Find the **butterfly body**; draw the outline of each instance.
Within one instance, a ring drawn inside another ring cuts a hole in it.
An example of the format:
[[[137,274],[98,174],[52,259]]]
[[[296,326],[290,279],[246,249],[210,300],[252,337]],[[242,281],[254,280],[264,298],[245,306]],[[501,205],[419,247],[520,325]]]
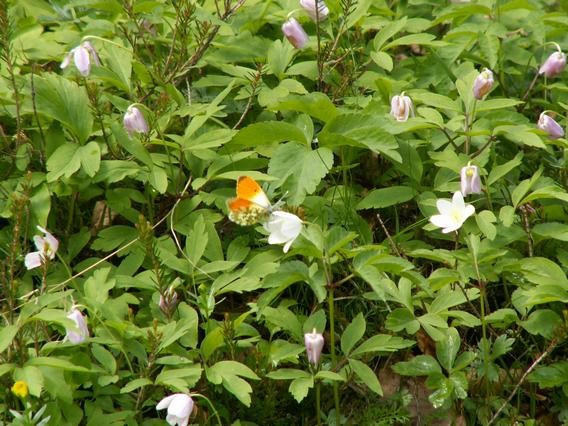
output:
[[[232,221],[242,226],[252,225],[266,218],[267,214],[271,211],[272,206],[267,196],[258,183],[252,178],[248,176],[242,176],[237,179],[236,197],[227,201],[229,212],[228,218]]]

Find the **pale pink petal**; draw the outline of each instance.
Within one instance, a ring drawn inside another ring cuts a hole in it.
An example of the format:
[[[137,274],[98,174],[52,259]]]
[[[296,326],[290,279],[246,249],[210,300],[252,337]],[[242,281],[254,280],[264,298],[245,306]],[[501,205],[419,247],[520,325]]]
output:
[[[156,405],[156,409],[159,410],[161,410],[167,408],[170,404],[173,399],[180,394],[173,394],[164,398]]]
[[[25,262],[24,260],[25,265],[28,270],[33,269],[42,265],[42,258],[40,252],[38,251],[39,252],[34,252],[28,253],[25,257]]]

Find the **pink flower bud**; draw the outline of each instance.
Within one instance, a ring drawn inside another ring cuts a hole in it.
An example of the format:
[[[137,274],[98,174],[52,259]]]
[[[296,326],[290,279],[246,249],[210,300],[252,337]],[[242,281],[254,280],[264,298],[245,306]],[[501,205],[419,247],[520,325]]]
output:
[[[473,94],[476,99],[480,100],[490,91],[493,86],[494,82],[493,75],[492,71],[486,68],[477,76],[474,82],[473,89]]]
[[[89,332],[85,318],[80,311],[75,308],[67,316],[67,318],[72,320],[75,324],[75,329],[66,329],[66,334],[65,339],[69,341],[74,344],[78,344],[84,342],[89,336]]]
[[[560,51],[556,51],[549,56],[539,70],[539,74],[544,74],[547,78],[553,77],[561,73],[564,69],[566,65],[566,55]]]
[[[391,109],[390,114],[398,121],[407,121],[410,114],[414,115],[413,108],[413,104],[410,98],[404,94],[404,92],[399,95],[394,96],[391,101]]]
[[[464,197],[470,194],[477,194],[481,193],[481,182],[477,166],[474,166],[469,164],[462,168],[460,173],[461,177],[461,192]]]
[[[308,36],[307,34],[297,20],[292,17],[282,25],[282,32],[293,46],[298,49],[302,49],[308,41]]]
[[[564,131],[562,127],[551,117],[544,112],[542,112],[539,117],[537,125],[538,128],[544,131],[548,134],[551,139],[556,139],[560,138],[564,136]]]
[[[136,107],[136,106],[132,105],[128,107],[127,111],[124,116],[123,123],[125,128],[130,136],[134,133],[147,133],[149,130],[148,125],[141,111]]]
[[[304,336],[305,340],[305,344],[308,360],[311,364],[318,365],[324,343],[324,339],[322,334],[316,332],[315,328],[312,333],[306,333]]]
[[[300,4],[303,9],[307,12],[310,17],[314,22],[318,21],[322,21],[326,19],[329,13],[329,10],[325,4],[324,0],[317,0],[317,14],[316,11],[316,0],[300,0]]]
[[[89,75],[91,68],[91,59],[97,65],[101,65],[96,51],[90,42],[86,41],[74,48],[66,55],[60,66],[61,70],[65,68],[70,64],[72,58],[75,65],[80,74],[86,77]]]

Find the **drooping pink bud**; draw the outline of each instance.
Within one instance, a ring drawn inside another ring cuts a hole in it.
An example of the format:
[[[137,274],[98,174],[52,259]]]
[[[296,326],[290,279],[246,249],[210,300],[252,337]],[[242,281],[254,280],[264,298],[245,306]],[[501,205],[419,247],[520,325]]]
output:
[[[89,332],[85,318],[78,309],[74,308],[67,316],[67,318],[72,320],[75,324],[76,329],[66,329],[66,340],[67,340],[74,344],[78,344],[84,342],[89,336]]]
[[[468,165],[462,168],[460,173],[461,179],[461,192],[464,197],[470,194],[477,194],[481,193],[481,180],[479,174],[478,167],[473,165],[468,164]]]
[[[390,114],[398,121],[407,121],[410,114],[414,115],[413,106],[412,100],[407,96],[403,92],[399,95],[394,96],[391,101],[391,109]]]
[[[539,70],[539,74],[544,74],[548,78],[553,77],[561,73],[564,69],[566,65],[566,55],[560,51],[556,51],[549,56]]]
[[[546,114],[546,110],[540,114],[539,119],[537,125],[538,128],[544,131],[548,134],[551,139],[557,139],[563,137],[565,133],[563,129],[553,118]]]
[[[307,12],[310,17],[314,22],[318,21],[322,21],[326,19],[329,13],[329,10],[325,4],[324,0],[317,0],[317,10],[316,7],[316,0],[300,0],[300,4],[303,9]]]
[[[297,20],[292,17],[282,25],[282,32],[293,46],[298,49],[302,49],[308,41],[308,36],[307,34]]]
[[[175,308],[178,302],[178,296],[173,286],[169,286],[164,293],[160,295],[159,302],[159,307],[165,314],[169,316],[170,314]]]
[[[130,105],[127,110],[124,116],[123,121],[124,126],[130,136],[131,136],[135,133],[148,133],[149,129],[148,125],[141,111],[135,105]]]
[[[482,72],[478,75],[474,82],[473,89],[473,94],[476,99],[480,100],[492,89],[494,82],[493,74],[491,70],[484,68]]]
[[[308,361],[314,365],[318,365],[324,343],[324,339],[322,333],[316,333],[315,328],[312,333],[305,333],[304,337],[305,339],[305,344],[308,360]]]
[[[60,68],[63,69],[69,66],[72,57],[75,65],[80,74],[86,77],[89,75],[91,68],[91,59],[95,64],[100,66],[100,62],[96,51],[89,41],[86,41],[74,48],[69,52],[61,63]]]

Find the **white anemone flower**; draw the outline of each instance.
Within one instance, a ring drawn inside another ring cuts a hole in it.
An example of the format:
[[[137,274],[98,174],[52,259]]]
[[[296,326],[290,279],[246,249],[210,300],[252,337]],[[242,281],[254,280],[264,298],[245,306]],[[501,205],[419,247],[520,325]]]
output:
[[[264,228],[269,232],[268,243],[271,244],[284,244],[283,251],[287,253],[291,245],[301,232],[302,226],[302,220],[294,214],[279,210],[271,213],[268,219],[264,224]]]
[[[189,395],[182,393],[176,393],[164,398],[157,404],[156,409],[158,410],[167,409],[167,413],[166,420],[169,425],[174,426],[188,426],[189,419],[194,407],[194,402]]]
[[[318,365],[323,347],[324,343],[324,338],[321,333],[317,333],[315,329],[310,333],[305,333],[304,337],[305,339],[305,346],[307,354],[308,361],[314,365]]]
[[[475,213],[475,209],[473,205],[469,204],[465,204],[462,192],[458,191],[454,193],[451,201],[444,199],[437,200],[436,205],[440,214],[432,216],[429,221],[436,226],[442,228],[442,233],[449,233],[457,230],[462,226],[466,219]]]
[[[28,270],[38,267],[45,263],[47,259],[51,260],[55,257],[59,244],[58,240],[50,233],[45,229],[40,226],[36,227],[45,235],[43,236],[35,235],[33,238],[37,251],[28,253],[25,257],[25,265]]]

